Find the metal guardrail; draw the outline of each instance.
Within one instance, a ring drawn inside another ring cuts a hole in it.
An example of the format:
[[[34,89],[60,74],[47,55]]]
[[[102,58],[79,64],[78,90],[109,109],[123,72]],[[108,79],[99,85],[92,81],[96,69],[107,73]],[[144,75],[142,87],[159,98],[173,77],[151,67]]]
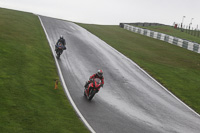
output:
[[[176,37],[161,33],[141,28],[126,24],[122,23],[120,23],[120,27],[121,27],[127,30],[137,33],[153,38],[164,41],[177,46],[187,49],[191,51],[193,51],[197,53],[200,53],[200,44],[186,40],[182,39]]]

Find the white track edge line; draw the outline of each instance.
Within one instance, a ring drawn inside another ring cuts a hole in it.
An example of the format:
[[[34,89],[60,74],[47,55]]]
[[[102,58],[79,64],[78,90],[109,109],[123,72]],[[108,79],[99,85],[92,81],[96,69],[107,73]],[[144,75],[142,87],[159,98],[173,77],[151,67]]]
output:
[[[54,54],[53,53],[54,51],[51,45],[50,44],[50,40],[47,33],[42,21],[39,15],[37,15],[39,19],[45,33],[48,41],[51,48],[52,52],[53,55],[58,69],[58,71],[60,75],[61,80],[63,84],[63,86],[67,95],[67,96],[69,99],[72,105],[76,112],[79,116],[88,129],[93,133],[95,133],[95,131],[93,129],[86,120],[78,109],[73,100],[71,97],[71,96],[68,89],[67,88],[66,84],[63,77],[60,67],[56,58]]]
[[[157,81],[144,70],[133,61],[118,51],[114,48],[109,45],[105,42],[105,44],[106,44],[119,54],[121,55],[127,59],[137,67],[144,73],[149,77],[160,86],[171,95],[180,102],[184,105],[190,110],[194,113],[199,117],[200,117],[200,114],[199,114],[196,112],[186,104],[177,97],[167,89],[161,84]]]

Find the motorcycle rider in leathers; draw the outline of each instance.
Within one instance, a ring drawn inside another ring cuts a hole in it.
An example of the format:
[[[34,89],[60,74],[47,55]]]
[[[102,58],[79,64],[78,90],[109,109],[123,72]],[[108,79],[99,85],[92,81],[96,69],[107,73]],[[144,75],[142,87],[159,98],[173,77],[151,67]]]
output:
[[[104,83],[103,71],[101,69],[96,72],[98,73],[96,73],[91,76],[90,77],[88,83],[87,81],[84,87],[86,87],[94,80],[92,79],[99,78],[101,80],[101,84],[100,87],[103,87]],[[97,93],[99,90],[98,88],[98,90]]]
[[[61,35],[55,46],[55,51],[57,51],[59,43],[62,43],[64,47],[63,50],[66,50],[66,45],[65,47],[66,43],[65,40],[62,35]]]

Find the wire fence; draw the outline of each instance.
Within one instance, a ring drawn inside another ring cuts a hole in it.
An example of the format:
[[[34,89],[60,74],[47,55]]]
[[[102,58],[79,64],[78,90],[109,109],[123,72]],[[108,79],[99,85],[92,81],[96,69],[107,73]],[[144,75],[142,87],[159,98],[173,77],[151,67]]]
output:
[[[189,26],[185,26],[184,24],[183,28],[180,24],[178,25],[179,24],[175,24],[173,25],[175,29],[180,30],[182,32],[184,32],[191,35],[198,37],[200,37],[200,29],[191,27]]]

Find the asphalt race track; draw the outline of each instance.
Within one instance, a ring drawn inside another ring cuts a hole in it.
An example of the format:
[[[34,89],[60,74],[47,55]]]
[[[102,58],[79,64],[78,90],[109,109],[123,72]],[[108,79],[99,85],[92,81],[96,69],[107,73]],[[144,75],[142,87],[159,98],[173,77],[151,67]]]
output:
[[[193,112],[175,97],[168,92],[155,81],[146,74],[134,63],[111,47],[103,41],[98,38],[84,29],[73,23],[66,21],[40,16],[50,40],[50,46],[54,48],[54,46],[60,35],[63,35],[67,43],[67,50],[63,52],[60,59],[58,61],[60,67],[66,84],[70,94],[78,109],[96,133],[200,133],[200,119],[199,115]],[[89,76],[97,72],[98,69],[103,69],[105,80],[104,89],[103,87],[90,103],[83,95],[84,85]],[[55,56],[55,51],[52,52]]]

